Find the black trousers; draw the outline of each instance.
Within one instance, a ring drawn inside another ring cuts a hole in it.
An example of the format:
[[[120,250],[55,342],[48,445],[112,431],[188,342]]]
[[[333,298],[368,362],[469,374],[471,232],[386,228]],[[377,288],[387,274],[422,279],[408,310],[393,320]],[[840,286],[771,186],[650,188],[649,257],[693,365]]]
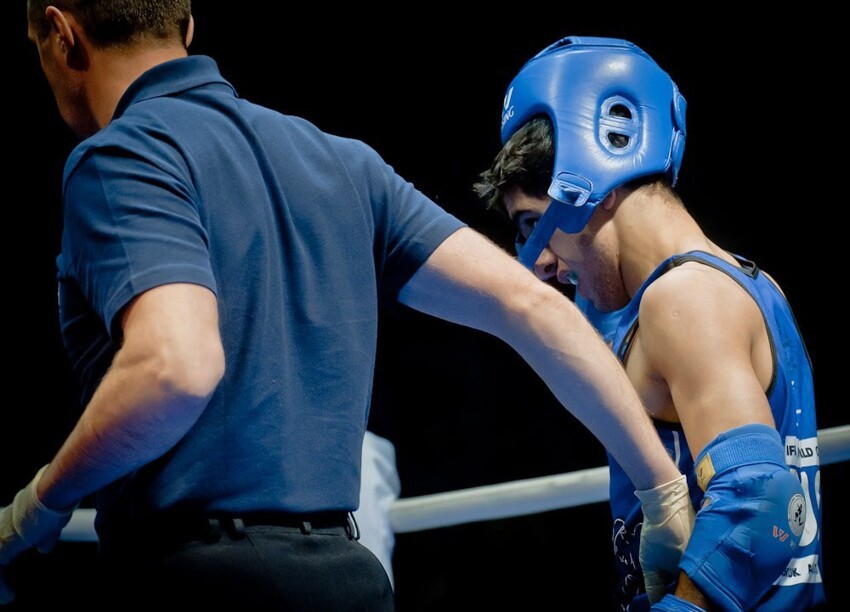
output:
[[[100,579],[94,590],[99,594],[96,609],[113,610],[126,608],[160,610],[167,606],[185,606],[189,609],[201,610],[208,606],[213,610],[264,610],[318,612],[391,612],[395,610],[393,590],[382,564],[374,554],[358,542],[349,525],[314,526],[307,522],[298,527],[290,526],[236,523],[218,526],[206,533],[176,539],[173,532],[163,539],[148,533],[138,538],[124,537],[101,546],[99,557]]]

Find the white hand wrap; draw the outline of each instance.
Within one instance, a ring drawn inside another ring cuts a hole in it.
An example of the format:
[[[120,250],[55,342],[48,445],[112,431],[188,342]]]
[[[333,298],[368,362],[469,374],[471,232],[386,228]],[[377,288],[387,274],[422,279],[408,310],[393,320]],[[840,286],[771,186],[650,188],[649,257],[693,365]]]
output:
[[[34,547],[40,552],[45,553],[52,549],[66,524],[70,521],[76,506],[62,511],[56,511],[48,508],[41,503],[36,494],[36,487],[47,466],[43,466],[29,484],[19,491],[10,505],[0,509],[0,565],[8,564],[24,550]]]
[[[649,490],[634,491],[641,502],[644,517],[641,535],[639,558],[644,575],[645,587],[651,603],[656,603],[664,597],[667,584],[676,579],[679,573],[679,563],[690,538],[695,518],[695,513],[689,497],[687,480],[684,474],[677,479]]]

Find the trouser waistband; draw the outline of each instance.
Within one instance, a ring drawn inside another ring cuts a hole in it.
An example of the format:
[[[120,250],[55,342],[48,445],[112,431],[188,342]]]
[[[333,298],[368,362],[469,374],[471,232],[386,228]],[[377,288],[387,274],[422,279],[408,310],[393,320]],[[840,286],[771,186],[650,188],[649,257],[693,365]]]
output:
[[[346,535],[349,539],[360,540],[360,531],[352,512],[321,512],[306,514],[296,514],[273,512],[252,512],[233,515],[227,514],[193,515],[165,513],[130,527],[124,527],[105,533],[102,542],[108,544],[128,543],[145,548],[157,548],[183,542],[194,541],[216,542],[226,535],[233,539],[242,539],[249,527],[275,527],[296,530],[304,535],[319,534],[329,534]]]
[[[297,529],[306,535],[316,532],[323,532],[343,529],[345,534],[354,539],[359,539],[359,529],[353,515],[348,512],[327,512],[307,514],[265,513],[246,513],[234,516],[227,515],[207,517],[198,523],[198,528],[203,535],[210,537],[217,537],[224,533],[237,537],[243,535],[245,528],[258,526],[281,527]]]

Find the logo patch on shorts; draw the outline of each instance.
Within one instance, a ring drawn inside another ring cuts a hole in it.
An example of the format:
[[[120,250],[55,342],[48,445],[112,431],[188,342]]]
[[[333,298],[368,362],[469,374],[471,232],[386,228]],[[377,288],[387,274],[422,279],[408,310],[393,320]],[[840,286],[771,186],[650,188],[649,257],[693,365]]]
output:
[[[792,496],[787,509],[787,516],[789,525],[792,532],[796,537],[800,537],[803,531],[805,525],[807,509],[804,497],[799,493]]]

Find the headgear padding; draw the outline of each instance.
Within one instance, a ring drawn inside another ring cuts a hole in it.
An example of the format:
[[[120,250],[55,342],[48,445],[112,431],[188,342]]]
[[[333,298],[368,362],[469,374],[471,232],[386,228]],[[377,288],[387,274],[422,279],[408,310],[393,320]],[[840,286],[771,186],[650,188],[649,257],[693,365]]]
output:
[[[547,115],[554,127],[555,155],[553,178],[547,194],[554,200],[548,211],[556,217],[543,225],[570,233],[581,232],[597,205],[616,187],[638,178],[651,175],[666,175],[671,185],[675,184],[684,152],[686,101],[668,74],[644,51],[632,43],[622,39],[569,36],[545,48],[526,63],[510,84],[504,99],[501,139],[504,144],[524,123],[537,116]]]

